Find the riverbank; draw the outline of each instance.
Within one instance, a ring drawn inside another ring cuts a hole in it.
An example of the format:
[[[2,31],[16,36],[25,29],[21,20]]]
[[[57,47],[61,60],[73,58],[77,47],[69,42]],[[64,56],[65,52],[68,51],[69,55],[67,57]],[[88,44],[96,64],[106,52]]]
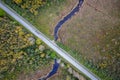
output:
[[[71,11],[63,18],[57,23],[54,29],[54,39],[56,42],[59,36],[58,35],[58,33],[63,24],[67,21],[73,16],[76,14],[74,13],[77,13],[80,9],[84,1],[85,0],[79,0],[77,4],[72,10],[73,11]]]

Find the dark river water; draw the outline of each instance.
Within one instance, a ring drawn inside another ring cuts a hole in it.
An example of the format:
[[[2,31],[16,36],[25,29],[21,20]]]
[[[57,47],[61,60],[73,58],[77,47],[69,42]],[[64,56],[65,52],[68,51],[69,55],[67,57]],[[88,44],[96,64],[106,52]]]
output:
[[[66,21],[72,17],[75,13],[79,11],[82,4],[83,4],[84,0],[79,0],[79,1],[76,7],[74,7],[72,11],[62,19],[59,21],[55,27],[54,32],[54,40],[57,41],[58,37],[58,32],[59,30]]]

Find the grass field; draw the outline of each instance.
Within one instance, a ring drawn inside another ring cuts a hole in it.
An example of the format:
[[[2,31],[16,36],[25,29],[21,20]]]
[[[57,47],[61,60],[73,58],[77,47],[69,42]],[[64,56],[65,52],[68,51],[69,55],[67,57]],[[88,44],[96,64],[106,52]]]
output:
[[[103,70],[110,76],[114,76],[114,80],[118,80],[120,77],[118,74],[120,73],[120,68],[117,66],[120,66],[119,62],[120,62],[119,58],[120,52],[120,26],[120,16],[119,14],[120,8],[118,5],[120,2],[120,1],[116,0],[114,1],[110,0],[108,1],[102,0],[98,0],[94,1],[92,0],[90,1],[86,0],[83,5],[83,6],[78,14],[75,15],[72,19],[67,22],[69,23],[65,23],[59,33],[61,40],[61,41],[65,46],[69,46],[71,50],[72,49],[76,51],[77,51],[76,58],[80,61],[79,57],[81,57],[81,55],[87,60],[91,62],[102,71]],[[108,79],[106,78],[106,80],[110,80]],[[72,54],[73,56],[75,55],[73,54]],[[99,70],[98,74],[100,72]],[[103,78],[102,75],[101,77]],[[116,59],[115,57],[116,55]],[[116,68],[115,66],[116,64]]]

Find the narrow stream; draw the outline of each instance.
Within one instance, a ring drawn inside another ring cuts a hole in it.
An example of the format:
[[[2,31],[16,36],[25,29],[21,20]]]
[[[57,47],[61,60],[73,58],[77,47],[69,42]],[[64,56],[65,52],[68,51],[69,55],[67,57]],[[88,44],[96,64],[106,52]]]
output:
[[[55,27],[54,32],[54,40],[57,41],[58,37],[58,32],[64,23],[69,19],[77,12],[80,10],[82,3],[83,5],[84,0],[79,0],[79,1],[76,7],[74,7],[70,13],[67,14],[69,15],[67,15],[62,19],[59,21]]]

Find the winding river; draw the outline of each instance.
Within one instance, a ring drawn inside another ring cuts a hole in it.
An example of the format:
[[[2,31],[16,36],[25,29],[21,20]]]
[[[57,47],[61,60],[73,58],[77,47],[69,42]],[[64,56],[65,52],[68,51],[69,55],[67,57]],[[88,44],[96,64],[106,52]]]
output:
[[[57,41],[58,37],[58,32],[64,23],[71,18],[74,14],[80,10],[82,3],[83,5],[84,0],[79,0],[78,5],[77,3],[76,7],[73,8],[71,12],[67,14],[64,18],[59,21],[55,27],[54,32],[54,40]]]

